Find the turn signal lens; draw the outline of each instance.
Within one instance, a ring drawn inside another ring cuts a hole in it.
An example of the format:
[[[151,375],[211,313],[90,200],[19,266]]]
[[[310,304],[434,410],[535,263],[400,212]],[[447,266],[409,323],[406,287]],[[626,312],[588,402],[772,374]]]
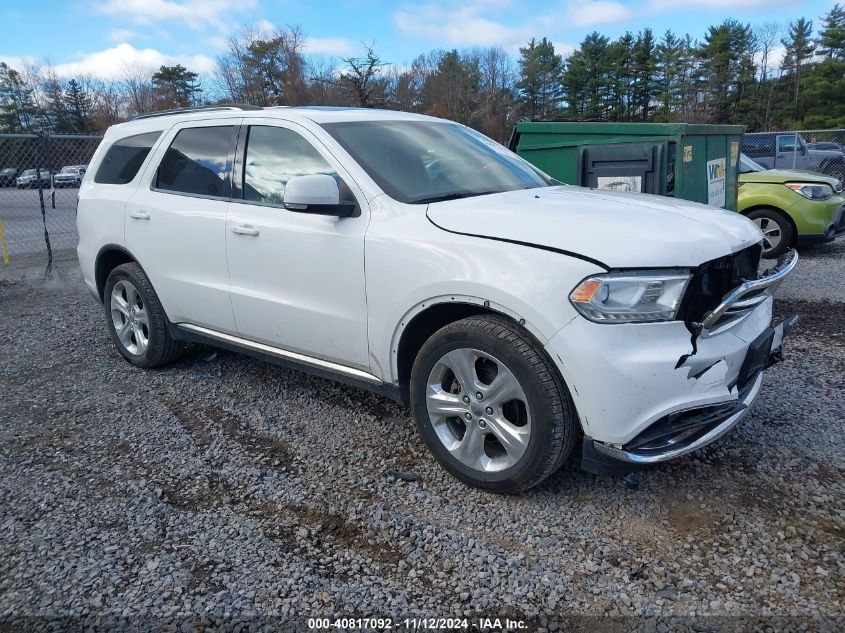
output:
[[[602,286],[602,282],[592,279],[586,279],[571,293],[570,297],[572,301],[583,302],[590,302],[597,292]]]

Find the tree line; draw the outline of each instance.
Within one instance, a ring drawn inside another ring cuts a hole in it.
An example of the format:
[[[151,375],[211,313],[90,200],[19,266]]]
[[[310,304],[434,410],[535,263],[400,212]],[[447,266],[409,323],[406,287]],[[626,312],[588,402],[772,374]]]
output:
[[[202,78],[181,65],[162,66],[152,74],[140,68],[128,68],[120,79],[106,80],[88,76],[61,79],[50,66],[29,65],[19,70],[0,62],[0,132],[96,132],[139,113],[204,104],[235,102],[263,106],[307,104],[374,107],[424,113],[465,123],[500,141],[506,141],[515,122],[523,118],[541,119],[721,123],[744,123],[749,131],[845,127],[845,7],[836,4],[815,24],[804,17],[784,25],[765,23],[754,27],[731,19],[707,28],[701,39],[668,31],[657,37],[649,28],[612,39],[598,32],[589,33],[575,50],[565,57],[547,38],[531,39],[514,58],[499,47],[439,50],[420,55],[404,68],[385,61],[370,44],[362,56],[337,59],[307,54],[307,38],[298,26],[271,30],[245,27],[229,40],[227,49],[217,60],[213,76]]]

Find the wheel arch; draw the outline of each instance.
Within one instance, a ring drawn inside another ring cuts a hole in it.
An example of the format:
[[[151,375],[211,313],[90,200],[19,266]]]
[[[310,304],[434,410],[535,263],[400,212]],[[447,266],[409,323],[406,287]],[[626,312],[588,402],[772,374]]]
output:
[[[797,241],[799,236],[797,226],[790,213],[784,209],[771,204],[756,204],[744,209],[739,213],[745,216],[756,210],[774,210],[786,217],[790,224],[793,232],[792,241],[788,246],[794,246]]]
[[[97,255],[95,262],[95,282],[98,295],[101,301],[103,300],[106,281],[109,275],[113,269],[122,264],[133,262],[140,265],[136,258],[124,247],[117,244],[107,244],[101,248]]]
[[[394,381],[407,388],[413,363],[426,340],[436,331],[449,324],[467,317],[486,314],[502,315],[524,329],[542,345],[544,337],[521,316],[505,306],[483,298],[463,295],[444,295],[418,303],[404,314],[391,340],[391,365],[390,370]]]

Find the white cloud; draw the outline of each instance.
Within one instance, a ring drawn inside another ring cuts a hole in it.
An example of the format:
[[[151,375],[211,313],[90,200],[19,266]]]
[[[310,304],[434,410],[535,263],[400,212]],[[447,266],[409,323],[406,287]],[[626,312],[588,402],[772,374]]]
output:
[[[6,56],[0,55],[0,63],[5,63],[9,67],[16,70],[21,71],[25,66],[27,62],[24,58],[12,56]]]
[[[433,0],[427,3],[418,5],[407,5],[393,14],[394,22],[399,30],[406,34],[422,36],[453,46],[501,46],[513,55],[532,38],[552,35],[576,28],[631,19],[634,13],[623,4],[604,0],[591,0],[566,2],[562,10],[541,12],[536,10],[523,12],[520,6],[510,0],[468,0],[459,6],[438,0]],[[555,42],[555,50],[565,56],[569,55],[575,47],[562,42]],[[507,8],[507,13],[526,13],[525,19],[505,21],[501,17]]]
[[[567,12],[568,24],[575,27],[584,27],[633,19],[633,14],[630,9],[621,3],[602,0],[569,3]]]
[[[214,69],[215,61],[206,55],[169,55],[152,48],[137,49],[128,43],[121,43],[115,47],[82,55],[76,61],[59,64],[54,67],[58,76],[90,75],[106,79],[120,78],[127,69],[140,68],[151,72],[162,65],[171,65],[180,64],[197,73],[209,73]]]
[[[147,36],[139,34],[138,32],[122,28],[112,29],[108,34],[108,38],[112,41],[120,43],[135,39],[148,39]]]
[[[781,68],[786,51],[786,46],[780,45],[772,48],[769,52],[767,62],[767,72],[771,78],[772,72],[776,72]],[[754,62],[759,67],[762,63],[762,53],[758,51],[754,56]]]
[[[668,9],[675,10],[699,8],[708,9],[730,9],[734,10],[755,9],[793,3],[792,0],[651,0],[650,5],[651,9],[661,10]]]
[[[556,42],[552,42],[556,54],[560,55],[565,59],[569,57],[576,49],[576,46],[566,42],[554,41]]]
[[[305,52],[309,54],[322,54],[340,56],[348,56],[354,54],[354,46],[350,41],[344,38],[307,38],[305,42]]]
[[[209,26],[214,26],[222,30],[228,30],[226,15],[236,11],[247,11],[255,8],[257,0],[239,0],[235,2],[228,0],[102,0],[94,6],[95,11],[129,20],[137,24],[146,25],[166,21],[180,21],[192,28],[197,29]]]
[[[443,41],[453,46],[501,46],[511,49],[523,44],[531,37],[533,29],[526,26],[510,27],[482,15],[489,9],[500,8],[506,3],[486,0],[477,0],[457,7],[432,3],[406,8],[394,13],[394,22],[401,31],[407,34],[424,36]]]

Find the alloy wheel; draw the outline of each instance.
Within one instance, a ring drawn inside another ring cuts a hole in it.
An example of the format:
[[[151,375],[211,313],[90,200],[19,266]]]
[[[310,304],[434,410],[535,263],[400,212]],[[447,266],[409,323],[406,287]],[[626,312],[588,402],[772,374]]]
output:
[[[780,225],[773,219],[765,217],[758,217],[753,220],[759,227],[763,234],[763,252],[766,253],[778,247],[782,239],[782,230]]]
[[[149,318],[145,304],[140,294],[132,283],[122,278],[112,289],[110,301],[111,318],[118,338],[125,349],[131,354],[139,356],[144,354],[149,344]]]
[[[467,467],[484,472],[497,472],[512,467],[524,455],[529,443],[531,432],[531,414],[525,393],[517,378],[500,360],[489,354],[476,349],[460,348],[446,353],[435,364],[430,373],[426,388],[426,402],[429,419],[438,438],[454,458]]]

